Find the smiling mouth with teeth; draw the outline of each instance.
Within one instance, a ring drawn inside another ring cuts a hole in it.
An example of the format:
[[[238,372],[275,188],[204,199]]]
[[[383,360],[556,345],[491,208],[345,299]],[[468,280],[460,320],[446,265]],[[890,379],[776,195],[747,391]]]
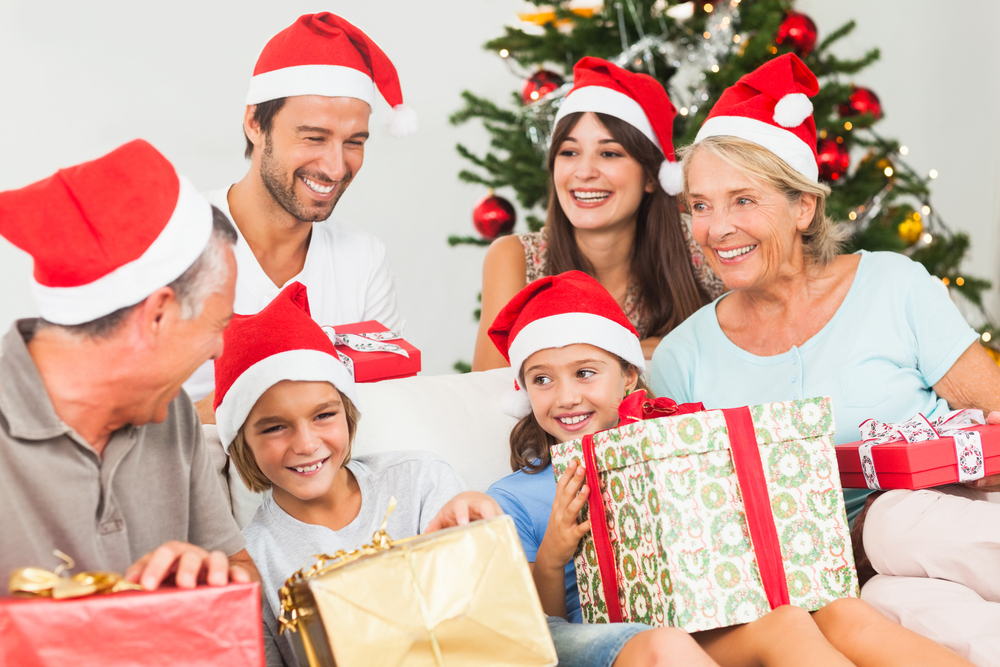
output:
[[[562,418],[564,417],[556,418],[562,423],[568,425],[572,425],[577,424],[584,421],[590,417],[594,413],[587,413],[587,414],[570,417]]]
[[[572,190],[571,192],[574,198],[582,202],[596,202],[606,200],[612,193],[608,191],[584,191]]]
[[[320,469],[329,459],[329,456],[311,465],[305,466],[293,467],[289,467],[289,469],[302,474],[314,472]]]
[[[745,254],[755,249],[758,245],[749,245],[743,247],[734,249],[729,251],[725,251],[717,250],[719,256],[725,259],[731,259]]]
[[[336,183],[328,185],[323,185],[310,179],[303,177],[302,179],[308,188],[319,194],[328,194],[334,190],[336,186]]]

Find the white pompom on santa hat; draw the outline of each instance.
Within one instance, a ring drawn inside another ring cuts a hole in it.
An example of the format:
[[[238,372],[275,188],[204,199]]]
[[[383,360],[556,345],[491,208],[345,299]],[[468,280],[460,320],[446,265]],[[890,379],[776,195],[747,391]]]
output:
[[[283,289],[276,298],[256,315],[235,315],[224,333],[224,353],[215,363],[216,387],[214,401],[219,436],[227,451],[258,400],[270,387],[284,380],[329,382],[359,409],[353,375],[340,360],[332,340],[311,317],[306,287],[297,281]]]
[[[524,363],[534,353],[544,349],[563,347],[574,344],[589,344],[615,355],[634,365],[641,371],[645,369],[645,361],[638,333],[614,299],[600,283],[581,271],[570,271],[565,273],[536,280],[523,289],[501,310],[489,330],[489,336],[519,377]],[[501,398],[501,408],[505,414],[522,419],[531,412],[530,401],[524,389],[516,379],[513,389]]]
[[[415,111],[404,104],[397,72],[389,58],[365,33],[344,19],[328,12],[303,15],[290,26],[272,37],[265,46],[257,61],[245,103],[251,105],[286,97],[306,95],[357,98],[374,107],[376,86],[392,110],[385,122],[390,135],[399,138],[411,135],[419,129]]]
[[[712,136],[733,136],[753,142],[766,148],[786,162],[789,166],[813,181],[818,182],[817,138],[812,104],[809,98],[818,94],[819,86],[816,77],[795,54],[785,54],[768,62],[744,76],[735,84],[724,91],[696,136],[695,143]]]
[[[61,170],[50,177],[20,189],[0,193],[0,235],[31,255],[34,261],[32,289],[41,317],[51,323],[69,326],[90,322],[120,309],[137,304],[158,289],[174,281],[196,261],[209,242],[212,231],[212,208],[187,179],[178,175],[171,163],[149,143],[136,139],[95,160]]]
[[[676,162],[672,140],[673,124],[677,112],[662,85],[650,75],[631,72],[600,58],[587,56],[574,65],[573,87],[566,95],[556,115],[555,124],[568,114],[583,112],[604,113],[629,123],[649,139],[663,154],[665,158],[659,169],[658,178],[661,187],[668,194],[677,196],[683,189],[682,166]]]

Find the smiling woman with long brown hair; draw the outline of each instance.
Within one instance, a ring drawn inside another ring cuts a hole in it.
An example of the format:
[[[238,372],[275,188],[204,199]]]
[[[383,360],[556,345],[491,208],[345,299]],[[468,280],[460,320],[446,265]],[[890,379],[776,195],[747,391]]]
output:
[[[481,320],[472,370],[485,370],[507,364],[486,336],[489,323],[514,294],[536,278],[578,269],[593,276],[610,292],[643,338],[643,350],[649,358],[659,339],[721,291],[721,285],[708,268],[681,219],[675,195],[681,190],[679,165],[674,161],[671,135],[675,111],[662,86],[648,75],[630,73],[604,60],[587,57],[574,67],[575,84],[559,110],[548,156],[550,183],[546,225],[542,231],[500,238],[489,248],[484,264]]]

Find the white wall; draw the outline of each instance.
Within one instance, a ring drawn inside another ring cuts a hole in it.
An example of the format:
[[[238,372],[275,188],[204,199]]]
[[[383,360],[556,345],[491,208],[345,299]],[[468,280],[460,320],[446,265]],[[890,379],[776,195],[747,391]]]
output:
[[[487,133],[473,124],[454,129],[446,117],[460,106],[459,92],[467,88],[503,103],[521,83],[497,57],[481,49],[523,5],[519,0],[437,0],[428,4],[402,0],[332,1],[326,3],[183,0],[154,4],[121,1],[32,3],[0,0],[0,189],[20,187],[66,166],[98,156],[138,136],[150,140],[204,191],[239,179],[246,171],[240,125],[246,86],[257,54],[268,38],[304,12],[335,11],[363,28],[387,51],[400,72],[405,98],[421,115],[421,133],[404,140],[391,139],[380,126],[386,105],[378,100],[364,167],[336,212],[384,239],[394,268],[409,339],[424,351],[425,373],[445,373],[457,358],[471,359],[476,326],[472,319],[484,249],[446,246],[448,233],[472,234],[471,208],[485,190],[458,182],[455,174],[465,166],[453,149],[458,141],[478,150],[486,147]],[[1000,4],[961,0],[944,5],[933,0],[880,2],[799,0],[798,8],[816,19],[822,36],[853,16],[861,25],[839,52],[854,56],[873,44],[881,47],[884,59],[857,78],[880,95],[887,115],[879,130],[908,144],[913,166],[941,171],[934,188],[934,202],[952,227],[968,231],[975,241],[968,270],[999,282],[997,218],[998,158],[1000,154],[1000,49],[985,30],[1000,21]],[[15,319],[36,314],[28,291],[30,259],[0,238],[0,331]]]

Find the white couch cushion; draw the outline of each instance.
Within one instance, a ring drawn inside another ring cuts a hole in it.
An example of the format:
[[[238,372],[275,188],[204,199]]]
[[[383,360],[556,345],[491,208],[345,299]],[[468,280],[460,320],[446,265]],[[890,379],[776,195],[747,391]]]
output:
[[[471,490],[485,491],[490,484],[510,473],[509,433],[517,421],[499,410],[501,394],[512,386],[513,374],[510,367],[483,372],[435,376],[421,376],[356,385],[362,414],[352,453],[356,457],[371,452],[403,450],[419,450],[432,452],[451,464]],[[241,528],[249,522],[262,498],[260,494],[251,493],[230,465],[227,481],[234,515]],[[212,448],[222,448],[215,426],[204,426],[206,438]]]

